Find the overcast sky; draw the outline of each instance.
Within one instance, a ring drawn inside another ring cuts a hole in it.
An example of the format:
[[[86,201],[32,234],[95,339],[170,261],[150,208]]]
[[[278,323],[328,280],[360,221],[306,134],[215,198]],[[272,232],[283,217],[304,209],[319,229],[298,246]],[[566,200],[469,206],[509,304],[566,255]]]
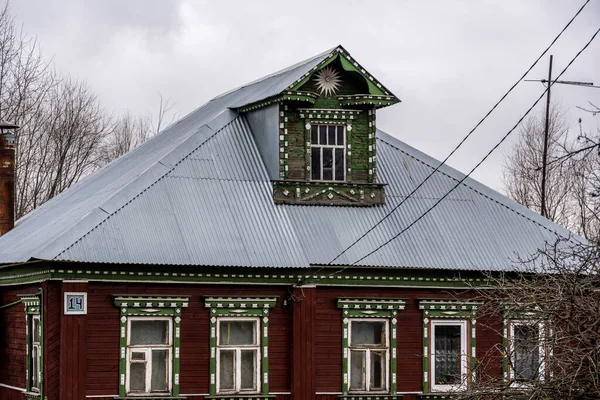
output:
[[[411,145],[442,160],[546,47],[585,1],[581,0],[362,1],[302,1],[92,0],[11,0],[12,12],[28,33],[37,36],[47,57],[53,57],[57,71],[85,80],[98,95],[103,105],[112,112],[156,113],[159,93],[172,100],[178,113],[182,116],[223,92],[341,44],[403,102],[379,112],[379,127]],[[448,164],[466,173],[508,131],[544,89],[541,83],[525,82],[519,87]],[[600,0],[592,0],[552,50],[555,72],[560,72],[600,26]],[[600,124],[600,115],[594,117],[577,109],[591,101],[600,106],[600,89],[556,85],[553,94],[566,110],[571,128],[578,131],[577,118],[583,118],[584,129],[596,130]],[[561,79],[593,82],[600,86],[600,36]],[[501,176],[503,160],[517,134],[474,174],[475,178],[495,189],[502,189]],[[547,77],[548,61],[546,56],[528,77],[538,79]]]

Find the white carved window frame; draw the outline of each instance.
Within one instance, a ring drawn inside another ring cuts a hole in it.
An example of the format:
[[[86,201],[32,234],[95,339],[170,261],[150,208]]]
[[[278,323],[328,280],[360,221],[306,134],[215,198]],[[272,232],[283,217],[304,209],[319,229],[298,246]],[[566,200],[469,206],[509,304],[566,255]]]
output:
[[[390,387],[390,327],[390,318],[349,318],[348,327],[348,345],[347,349],[348,353],[348,362],[349,366],[348,377],[349,394],[378,394],[389,393]],[[352,346],[352,322],[359,322],[370,323],[375,322],[384,323],[385,340],[384,347],[377,347],[364,345]],[[370,385],[371,365],[370,354],[372,350],[375,351],[385,351],[385,374],[384,379],[385,385],[384,389],[376,390],[369,390]],[[352,390],[352,375],[351,371],[352,359],[352,350],[357,351],[366,351],[366,368],[363,372],[366,390]]]
[[[441,320],[437,319],[430,319],[430,335],[429,346],[430,352],[429,356],[430,364],[429,368],[431,376],[431,388],[432,392],[441,392],[462,391],[467,389],[468,383],[468,370],[469,350],[467,336],[468,321],[465,319],[445,319]],[[435,326],[460,326],[461,337],[460,338],[460,367],[461,383],[456,385],[436,384],[435,353],[436,355],[435,340]]]

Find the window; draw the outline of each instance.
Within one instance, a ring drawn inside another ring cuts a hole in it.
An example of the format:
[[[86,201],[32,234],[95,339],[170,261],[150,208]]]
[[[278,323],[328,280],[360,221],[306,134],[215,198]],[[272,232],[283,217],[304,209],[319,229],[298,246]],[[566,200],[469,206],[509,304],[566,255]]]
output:
[[[210,296],[205,298],[205,306],[210,309],[210,346],[211,350],[210,365],[210,396],[225,395],[248,395],[252,397],[269,396],[268,349],[268,334],[269,310],[275,306],[277,298],[273,297],[254,296],[242,297],[214,297]]]
[[[218,373],[217,388],[217,393],[258,393],[258,383],[260,379],[260,356],[259,333],[258,329],[259,323],[258,319],[224,318],[219,318],[217,325],[218,329],[217,336],[217,369]]]
[[[311,132],[311,180],[334,181],[345,181],[345,125],[318,124],[314,124],[310,126]]]
[[[129,396],[170,396],[174,398],[179,396],[180,338],[182,309],[188,306],[189,296],[113,295],[115,304],[120,310],[120,352],[119,375],[119,397],[123,398]]]
[[[173,347],[172,338],[172,319],[155,317],[130,317],[128,323],[127,374],[127,394],[170,394],[171,382],[171,359]]]
[[[476,346],[476,311],[484,303],[478,300],[464,299],[419,299],[419,307],[423,312],[423,393],[464,390],[475,384]]]
[[[40,392],[41,358],[41,332],[40,315],[32,315],[28,317],[31,331],[30,337],[31,341],[30,346],[31,351],[29,360],[31,373],[30,384],[30,390],[33,392]]]
[[[388,324],[388,320],[376,320],[354,319],[350,321],[349,357],[350,359],[350,392],[387,392],[388,386],[389,346]]]
[[[342,342],[343,349],[342,372],[342,396],[348,396],[354,394],[388,394],[393,396],[397,394],[396,373],[397,369],[396,348],[397,312],[404,309],[406,300],[400,299],[370,298],[339,298],[336,306],[342,310],[343,335]]]
[[[432,389],[444,391],[455,390],[465,387],[467,370],[466,321],[456,321],[432,321],[431,369],[432,373]]]
[[[544,371],[543,324],[533,322],[515,321],[510,321],[510,361],[511,381],[518,383],[539,379],[543,379]]]

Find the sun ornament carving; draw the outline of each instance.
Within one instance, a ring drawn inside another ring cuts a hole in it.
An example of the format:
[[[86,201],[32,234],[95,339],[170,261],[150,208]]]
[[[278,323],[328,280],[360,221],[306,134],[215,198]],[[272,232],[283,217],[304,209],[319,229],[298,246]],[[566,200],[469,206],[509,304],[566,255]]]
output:
[[[316,75],[315,80],[318,88],[321,94],[329,95],[333,95],[340,88],[341,84],[341,78],[339,73],[330,67],[325,67],[319,71]]]

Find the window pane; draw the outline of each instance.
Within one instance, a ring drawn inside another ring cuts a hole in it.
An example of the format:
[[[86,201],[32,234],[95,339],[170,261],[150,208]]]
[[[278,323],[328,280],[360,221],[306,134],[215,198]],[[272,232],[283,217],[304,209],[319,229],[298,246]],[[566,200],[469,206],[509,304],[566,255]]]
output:
[[[375,352],[371,351],[370,379],[370,383],[371,387],[370,390],[385,390],[385,352]]]
[[[164,320],[132,320],[131,325],[130,344],[134,345],[145,344],[168,344],[168,321]]]
[[[145,361],[146,357],[145,352],[132,352],[131,356],[131,360],[138,360]]]
[[[315,124],[311,125],[311,144],[318,144],[318,125],[313,125]]]
[[[221,391],[230,391],[235,390],[234,383],[234,363],[235,351],[231,350],[226,351],[220,351],[219,366],[219,387]]]
[[[344,158],[344,149],[335,148],[335,180],[342,181],[344,180],[344,171],[345,167]]]
[[[324,145],[325,144],[327,143],[327,126],[325,125],[319,125],[319,143]]]
[[[460,346],[461,340],[461,325],[437,325],[435,328],[435,374],[436,384],[461,384],[461,350]]]
[[[539,355],[539,327],[535,325],[514,325],[514,362],[515,378],[528,380],[536,378],[538,373],[540,364]]]
[[[351,321],[351,345],[385,345],[385,323],[378,321],[367,321],[363,322],[355,321]]]
[[[328,125],[328,144],[331,145],[335,145],[336,143],[336,126],[334,126],[330,125],[329,127]]]
[[[256,355],[257,355],[255,350],[241,350],[241,390],[256,390],[255,379],[256,373],[255,369],[256,363]]]
[[[152,360],[151,383],[151,391],[168,391],[167,376],[167,364],[168,350],[152,350]]]
[[[351,357],[350,388],[352,390],[365,390],[365,379],[366,359],[365,361],[366,352],[362,351],[351,351]]]
[[[311,176],[313,180],[320,180],[321,178],[321,148],[311,148]]]
[[[31,385],[33,388],[37,388],[39,384],[38,378],[39,372],[39,366],[38,362],[39,354],[39,348],[36,346],[32,348],[32,368]]]
[[[146,372],[146,363],[130,363],[130,391],[136,391],[146,392],[145,386]]]
[[[40,322],[39,318],[32,318],[32,338],[34,343],[39,343],[40,341],[40,337],[39,332],[40,334],[39,323]]]
[[[337,145],[344,145],[344,127],[342,126],[337,126]]]
[[[219,342],[220,345],[249,345],[256,344],[255,325],[255,321],[220,321]]]
[[[323,180],[333,180],[333,149],[331,148],[324,148],[322,149],[323,153]]]

